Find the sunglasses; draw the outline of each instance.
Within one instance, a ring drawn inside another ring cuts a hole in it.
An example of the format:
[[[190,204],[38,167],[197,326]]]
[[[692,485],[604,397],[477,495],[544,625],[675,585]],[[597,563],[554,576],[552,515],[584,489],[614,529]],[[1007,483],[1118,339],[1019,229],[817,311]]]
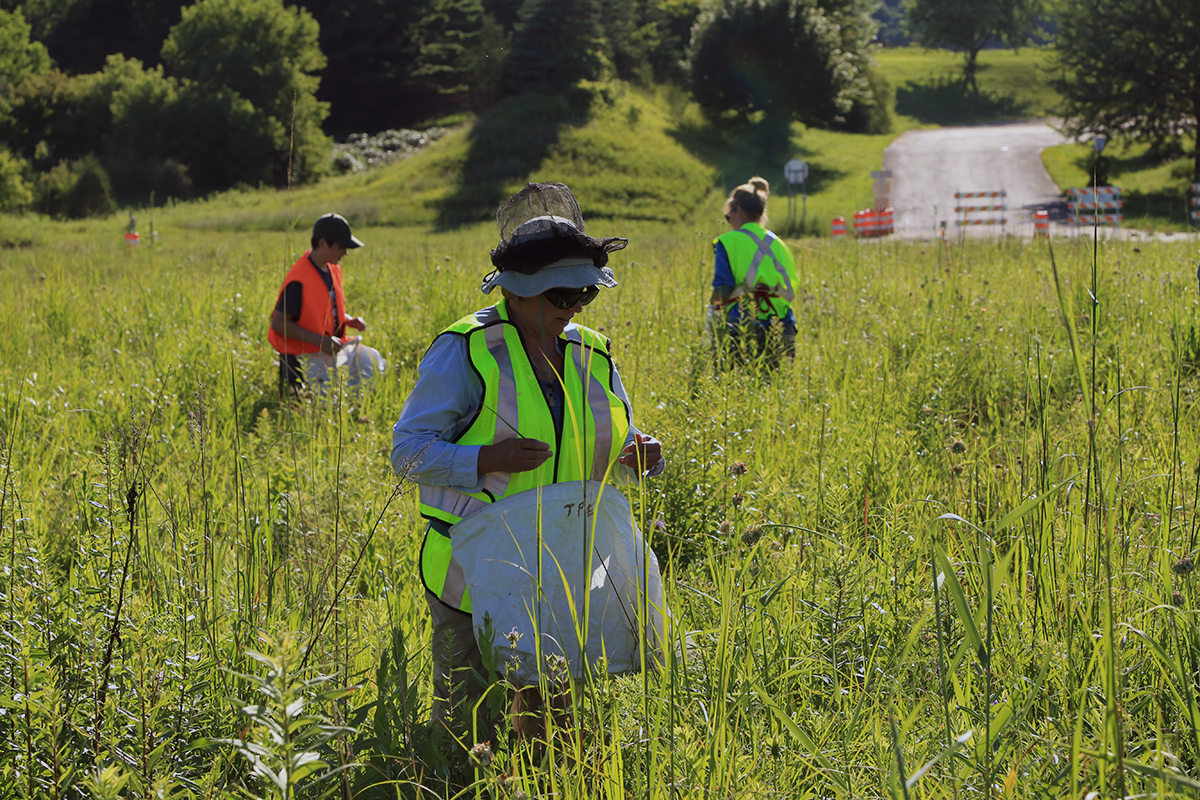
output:
[[[579,303],[585,306],[591,303],[599,293],[599,287],[595,285],[581,289],[557,288],[544,291],[542,296],[555,307],[561,310],[568,309]]]

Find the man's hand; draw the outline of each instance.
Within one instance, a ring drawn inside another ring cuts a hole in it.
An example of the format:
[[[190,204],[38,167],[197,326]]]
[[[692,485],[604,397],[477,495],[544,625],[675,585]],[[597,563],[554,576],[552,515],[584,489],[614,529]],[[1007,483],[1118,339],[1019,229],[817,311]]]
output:
[[[518,473],[537,469],[551,457],[552,452],[548,444],[535,439],[523,438],[511,438],[495,444],[481,446],[478,457],[478,472],[481,476],[491,472],[501,472]]]
[[[323,337],[320,346],[321,352],[327,355],[334,355],[341,350],[344,344],[341,338],[337,337]]]
[[[364,331],[366,328],[366,322],[360,317],[354,316],[356,317],[351,317],[346,320],[345,325],[360,331]]]

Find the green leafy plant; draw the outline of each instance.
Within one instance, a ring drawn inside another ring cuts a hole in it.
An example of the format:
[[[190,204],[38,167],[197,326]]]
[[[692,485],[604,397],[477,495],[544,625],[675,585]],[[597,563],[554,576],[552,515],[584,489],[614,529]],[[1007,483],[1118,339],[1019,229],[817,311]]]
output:
[[[320,687],[331,681],[331,676],[302,678],[295,674],[298,652],[292,637],[284,637],[275,648],[276,656],[250,651],[246,655],[266,668],[266,675],[242,674],[236,675],[264,697],[257,704],[239,702],[241,713],[252,725],[249,735],[243,738],[201,739],[194,743],[196,747],[233,746],[245,759],[259,783],[262,798],[293,800],[302,781],[316,788],[315,796],[326,797],[338,787],[331,779],[348,769],[351,764],[331,765],[332,752],[328,746],[335,740],[354,733],[355,728],[333,725],[320,709],[320,704],[336,701],[352,693],[356,687],[320,691]]]

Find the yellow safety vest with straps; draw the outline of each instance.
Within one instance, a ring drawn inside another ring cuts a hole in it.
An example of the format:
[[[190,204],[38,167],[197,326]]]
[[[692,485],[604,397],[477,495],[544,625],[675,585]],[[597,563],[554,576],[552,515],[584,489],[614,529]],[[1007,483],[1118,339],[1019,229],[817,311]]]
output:
[[[718,242],[724,246],[736,284],[726,304],[735,303],[744,298],[752,301],[760,321],[774,317],[784,318],[791,308],[796,280],[795,263],[789,250],[777,236],[757,223],[750,222],[738,229],[726,232],[714,240],[714,248]]]
[[[421,551],[421,574],[425,587],[448,606],[470,613],[472,605],[462,569],[453,555],[448,527],[489,504],[528,489],[559,482],[606,479],[623,448],[630,428],[630,408],[613,392],[614,372],[606,337],[583,326],[570,326],[560,338],[565,345],[562,424],[557,426],[515,325],[510,320],[506,302],[474,313],[449,326],[442,334],[466,337],[471,365],[484,386],[476,416],[454,443],[460,445],[489,445],[511,438],[532,438],[549,443],[554,455],[536,470],[518,473],[487,473],[481,491],[467,493],[444,487],[420,486],[420,513],[431,521]]]

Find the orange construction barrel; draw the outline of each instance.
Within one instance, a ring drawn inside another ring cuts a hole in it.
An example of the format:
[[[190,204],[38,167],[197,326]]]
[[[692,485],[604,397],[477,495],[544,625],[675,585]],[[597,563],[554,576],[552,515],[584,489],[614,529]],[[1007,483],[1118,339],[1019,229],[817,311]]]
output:
[[[1034,226],[1035,238],[1043,236],[1049,239],[1049,231],[1048,210],[1037,210],[1034,215]]]

